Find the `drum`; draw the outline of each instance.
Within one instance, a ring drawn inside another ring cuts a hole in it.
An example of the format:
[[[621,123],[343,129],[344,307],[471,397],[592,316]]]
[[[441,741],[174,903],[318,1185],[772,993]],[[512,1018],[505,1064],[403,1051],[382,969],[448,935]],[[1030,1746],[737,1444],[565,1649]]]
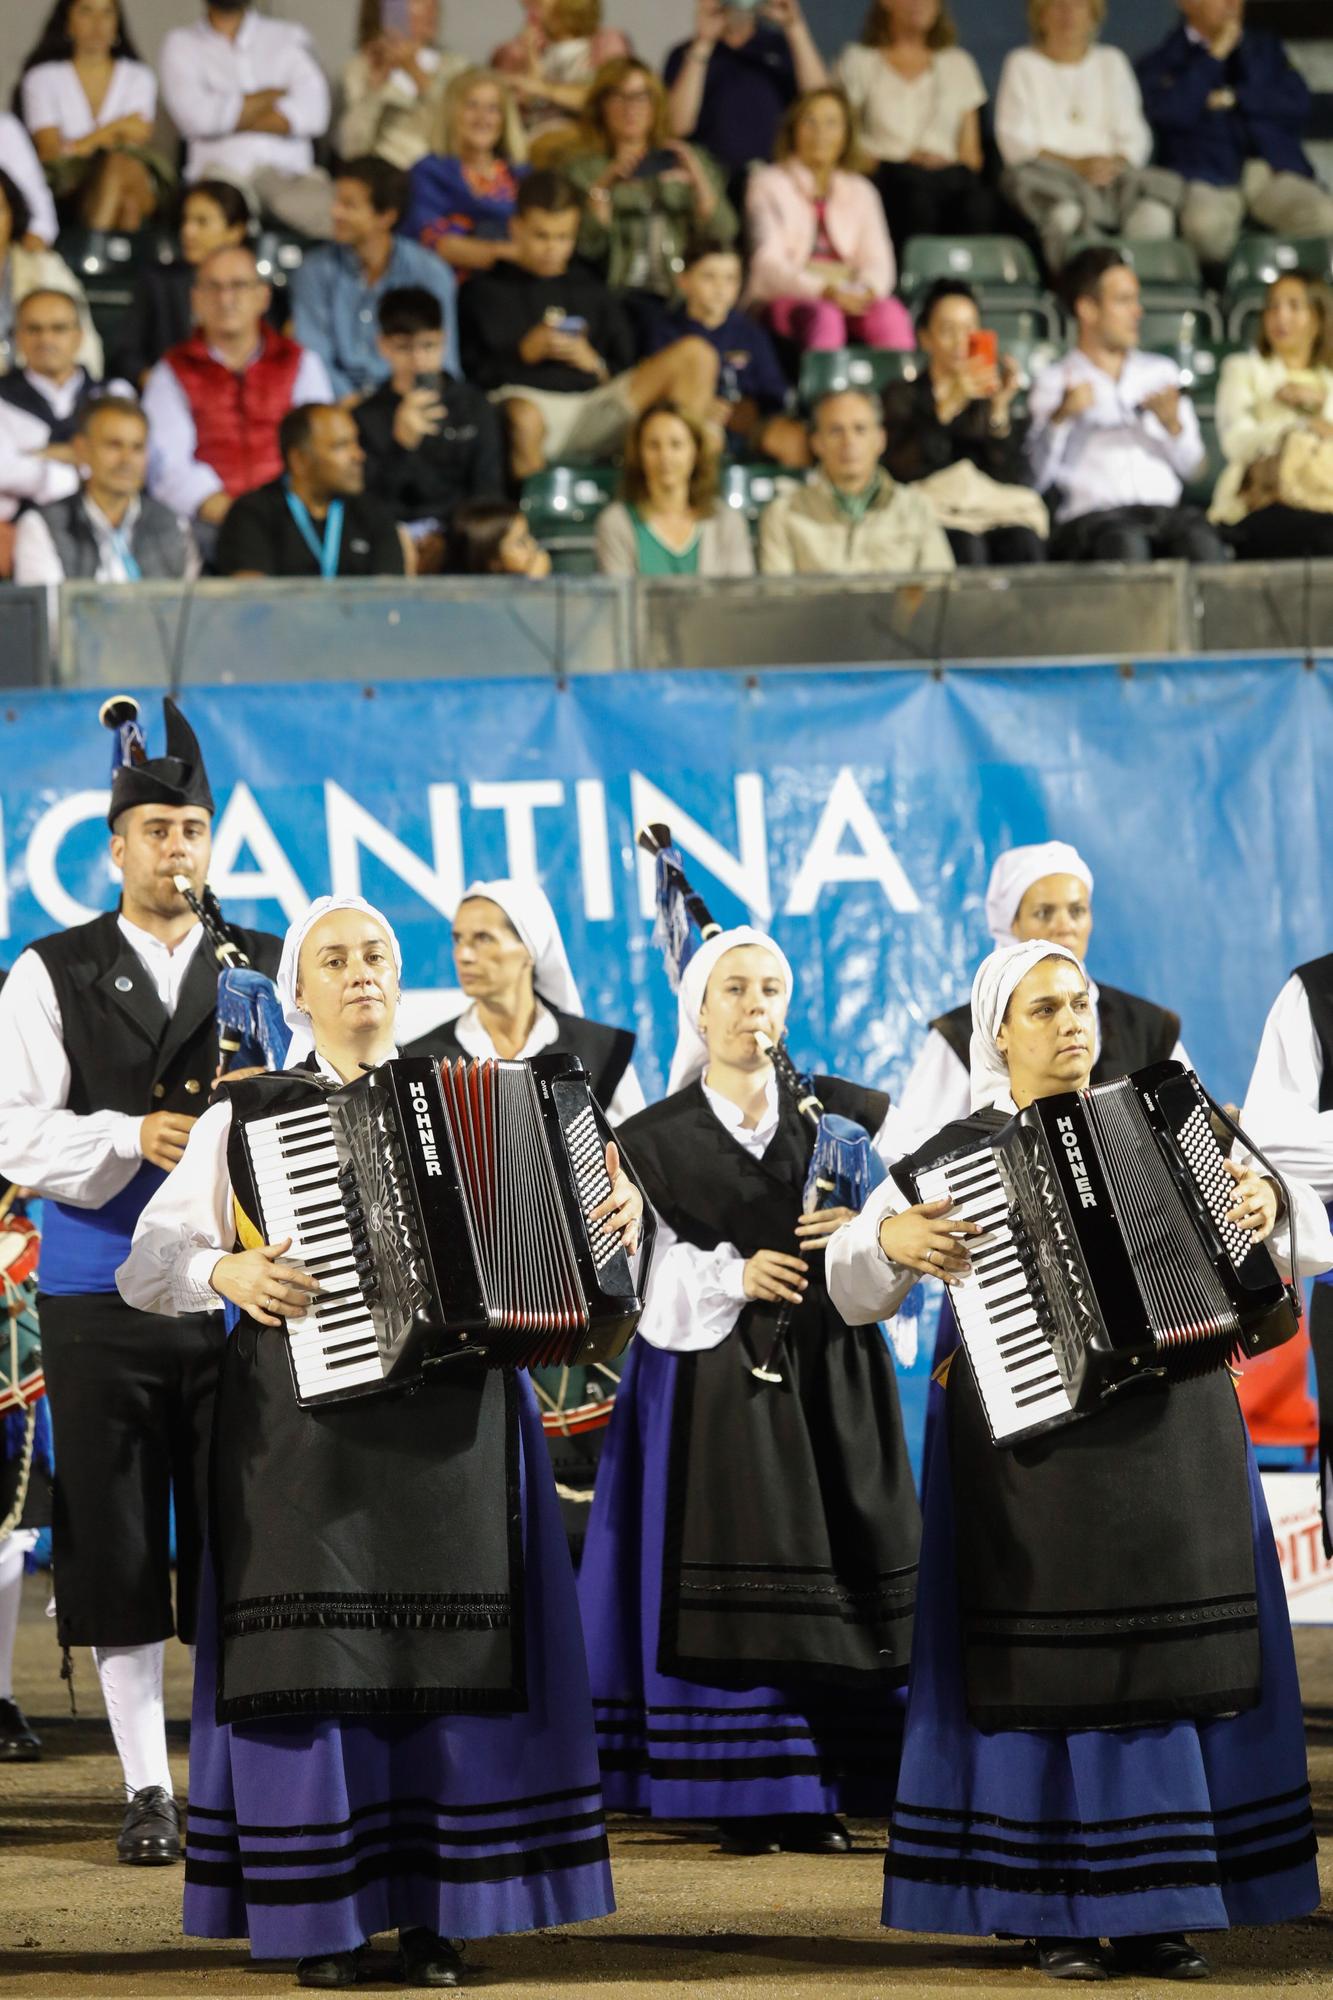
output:
[[[624,1357],[613,1363],[601,1362],[584,1366],[542,1368],[530,1372],[547,1438],[566,1531],[576,1561],[581,1552],[595,1483],[597,1467],[614,1407]]]
[[[34,1223],[11,1210],[0,1217],[0,1416],[28,1407],[45,1393],[36,1305],[36,1274],[40,1251],[40,1235]]]

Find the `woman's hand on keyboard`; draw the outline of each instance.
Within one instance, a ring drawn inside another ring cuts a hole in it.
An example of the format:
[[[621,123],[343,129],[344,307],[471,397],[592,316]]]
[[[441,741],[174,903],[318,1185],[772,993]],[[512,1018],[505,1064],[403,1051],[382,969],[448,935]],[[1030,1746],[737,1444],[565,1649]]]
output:
[[[591,1212],[594,1220],[601,1220],[609,1235],[617,1236],[626,1255],[633,1255],[637,1248],[644,1204],[642,1196],[621,1167],[618,1150],[613,1143],[606,1148],[605,1164],[612,1186],[611,1196]]]
[[[1227,1219],[1251,1234],[1256,1242],[1262,1242],[1272,1233],[1278,1218],[1278,1197],[1275,1185],[1251,1167],[1243,1167],[1229,1160],[1224,1162],[1225,1171],[1236,1181],[1234,1206],[1228,1211]]]
[[[210,1282],[213,1290],[263,1326],[281,1326],[286,1320],[302,1318],[310,1309],[312,1298],[320,1292],[318,1281],[296,1266],[282,1262],[283,1253],[290,1248],[291,1237],[276,1243],[222,1257],[212,1271]]]
[[[949,1281],[970,1275],[971,1267],[965,1239],[984,1234],[979,1224],[950,1214],[954,1203],[946,1197],[883,1217],[878,1232],[880,1248],[891,1262],[910,1270]]]

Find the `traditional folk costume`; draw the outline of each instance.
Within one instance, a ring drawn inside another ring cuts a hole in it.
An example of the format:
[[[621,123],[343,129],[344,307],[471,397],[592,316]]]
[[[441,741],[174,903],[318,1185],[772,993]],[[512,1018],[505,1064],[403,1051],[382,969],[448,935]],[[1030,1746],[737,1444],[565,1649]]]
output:
[[[50,1520],[51,1432],[48,1400],[43,1391],[36,1300],[37,1279],[31,1267],[37,1246],[36,1230],[16,1209],[13,1185],[0,1180],[0,1201],[6,1206],[0,1224],[0,1261],[4,1265],[0,1301],[0,1763],[38,1761],[42,1744],[14,1698],[13,1667],[26,1560]]]
[[[607,1802],[658,1817],[757,1821],[850,1812],[883,1815],[892,1796],[901,1725],[894,1695],[905,1679],[911,1639],[920,1516],[903,1438],[893,1360],[875,1323],[844,1327],[827,1298],[819,1254],[811,1255],[808,1290],[792,1318],[777,1385],[756,1380],[751,1368],[770,1354],[777,1307],[745,1301],[742,1267],[757,1250],[794,1243],[813,1142],[809,1124],[770,1084],[767,1113],[751,1131],[734,1105],[708,1089],[698,1020],[710,971],[732,947],[756,943],[775,956],[791,991],[791,969],[770,939],[744,927],[715,936],[691,958],[680,985],[680,1038],[668,1096],[621,1128],[626,1149],[660,1219],[646,1311],[622,1381],[598,1483],[579,1583]],[[837,1078],[814,1079],[824,1105],[877,1133],[888,1099]]]
[[[209,1435],[221,1340],[216,1320],[194,1312],[182,1320],[133,1313],[116,1292],[115,1275],[142,1209],[166,1176],[141,1156],[141,1126],[152,1111],[199,1112],[217,1067],[217,971],[196,924],[174,949],[112,912],[24,950],[0,995],[0,1031],[8,1056],[0,1089],[0,1171],[46,1198],[40,1275],[43,1360],[55,1438],[54,1561],[58,1637],[64,1647],[92,1646],[130,1798],[121,1857],[131,1861],[172,1859],[175,1829],[135,1842],[134,1795],[171,1794],[161,1690],[165,1639],[173,1633],[193,1642]],[[211,814],[213,802],[197,740],[172,702],[166,700],[167,756],[122,766],[115,772],[108,822],[136,806],[194,807]],[[275,971],[279,941],[258,933],[237,933],[253,964]],[[173,1614],[169,1537],[174,1505],[177,1587]]]
[[[958,1348],[948,1369],[946,1411],[926,1472],[920,1602],[901,1772],[887,1860],[883,1923],[900,1930],[1063,1939],[1132,1939],[1300,1917],[1319,1902],[1300,1695],[1274,1540],[1232,1382],[1226,1371],[1185,1383],[1147,1384],[1087,1419],[1012,1448],[993,1445],[965,1350]],[[994,1133],[1015,1110],[995,1036],[1018,979],[1059,947],[1035,942],[991,955],[974,985],[974,1112],[904,1162],[828,1249],[830,1295],[848,1321],[894,1312],[916,1277],[887,1260],[877,1238],[883,1216],[912,1205],[906,1174]],[[1333,1244],[1312,1191],[1294,1185],[1303,1269],[1333,1263]],[[1279,1259],[1290,1252],[1285,1223],[1269,1242]]]
[[[352,1951],[384,1929],[469,1938],[586,1920],[613,1909],[596,1749],[572,1575],[533,1397],[522,1374],[452,1368],[427,1384],[318,1408],[297,1405],[284,1334],[233,1310],[219,1384],[209,1515],[209,1549],[193,1707],[184,1925],[187,1935],[248,1938],[256,1958],[308,1958]],[[143,1213],[119,1281],[125,1297],[142,1309],[173,1315],[222,1305],[208,1282],[220,1256],[258,1238],[256,1198],[239,1129],[246,1121],[316,1103],[342,1080],[315,1054],[294,994],[300,946],[311,925],[333,908],[371,908],[348,898],[320,900],[288,935],[279,980],[297,1068],[236,1085],[202,1119],[173,1178]]]

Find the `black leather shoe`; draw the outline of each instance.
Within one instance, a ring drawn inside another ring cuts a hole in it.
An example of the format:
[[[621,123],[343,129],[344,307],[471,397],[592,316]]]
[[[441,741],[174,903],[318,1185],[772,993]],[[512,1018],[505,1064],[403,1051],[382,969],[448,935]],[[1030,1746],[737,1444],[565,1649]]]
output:
[[[0,1699],[0,1762],[31,1762],[40,1760],[42,1753],[41,1743],[17,1703],[11,1699]]]
[[[782,1850],[781,1827],[775,1819],[756,1816],[718,1821],[719,1842],[720,1852],[735,1855],[751,1856],[779,1854]]]
[[[1163,1934],[1124,1938],[1112,1941],[1116,1971],[1148,1977],[1183,1980],[1203,1979],[1211,1976],[1211,1966],[1205,1956],[1195,1948],[1183,1934]]]
[[[116,1845],[119,1861],[133,1865],[165,1865],[177,1862],[181,1856],[179,1813],[174,1799],[161,1786],[139,1788],[128,1802]]]
[[[347,1988],[358,1984],[362,1974],[363,1945],[354,1950],[300,1958],[297,1964],[297,1983],[302,1986],[329,1989]]]
[[[400,1931],[396,1975],[406,1983],[414,1986],[434,1988],[457,1987],[463,1982],[464,1966],[460,1952],[445,1939],[425,1928],[418,1927]]]
[[[781,1845],[784,1850],[797,1853],[828,1854],[844,1854],[851,1851],[852,1841],[844,1824],[834,1815],[798,1815],[784,1819],[781,1829]]]
[[[1052,1978],[1074,1981],[1105,1981],[1111,1976],[1098,1940],[1059,1938],[1036,1939],[1036,1956],[1039,1969]]]

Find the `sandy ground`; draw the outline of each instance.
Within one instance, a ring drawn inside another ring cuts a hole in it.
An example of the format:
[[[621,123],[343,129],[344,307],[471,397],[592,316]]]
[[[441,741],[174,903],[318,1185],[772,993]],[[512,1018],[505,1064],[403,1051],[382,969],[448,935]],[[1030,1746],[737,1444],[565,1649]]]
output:
[[[594,1988],[599,2000],[641,2000],[649,1994],[826,2000],[831,1996],[991,1996],[991,2000],[1054,1990],[1010,1945],[889,1935],[878,1928],[883,1827],[859,1823],[851,1857],[736,1859],[717,1855],[706,1829],[622,1820],[612,1827],[618,1914],[580,1929],[488,1942],[468,1948],[472,1982],[545,2000],[573,2000]],[[180,1870],[119,1868],[112,1843],[119,1818],[118,1771],[87,1655],[78,1660],[80,1717],[69,1718],[41,1582],[29,1579],[18,1661],[17,1695],[46,1740],[44,1763],[0,1768],[0,1987],[27,1996],[188,1996],[252,2000],[296,1990],[290,1966],[252,1963],[244,1947],[183,1941],[179,1931]],[[1230,1933],[1209,1946],[1216,1974],[1206,1991],[1218,1997],[1265,1991],[1333,1996],[1333,1632],[1298,1633],[1318,1825],[1325,1844],[1321,1913],[1277,1931]],[[188,1659],[173,1646],[169,1663],[169,1713],[183,1719],[188,1711]],[[180,1796],[187,1786],[184,1719],[173,1723],[173,1762]],[[388,1978],[389,1940],[380,1940],[384,1952],[362,1992],[404,1990]],[[1166,1995],[1168,1986],[1121,1979],[1117,1995]]]

